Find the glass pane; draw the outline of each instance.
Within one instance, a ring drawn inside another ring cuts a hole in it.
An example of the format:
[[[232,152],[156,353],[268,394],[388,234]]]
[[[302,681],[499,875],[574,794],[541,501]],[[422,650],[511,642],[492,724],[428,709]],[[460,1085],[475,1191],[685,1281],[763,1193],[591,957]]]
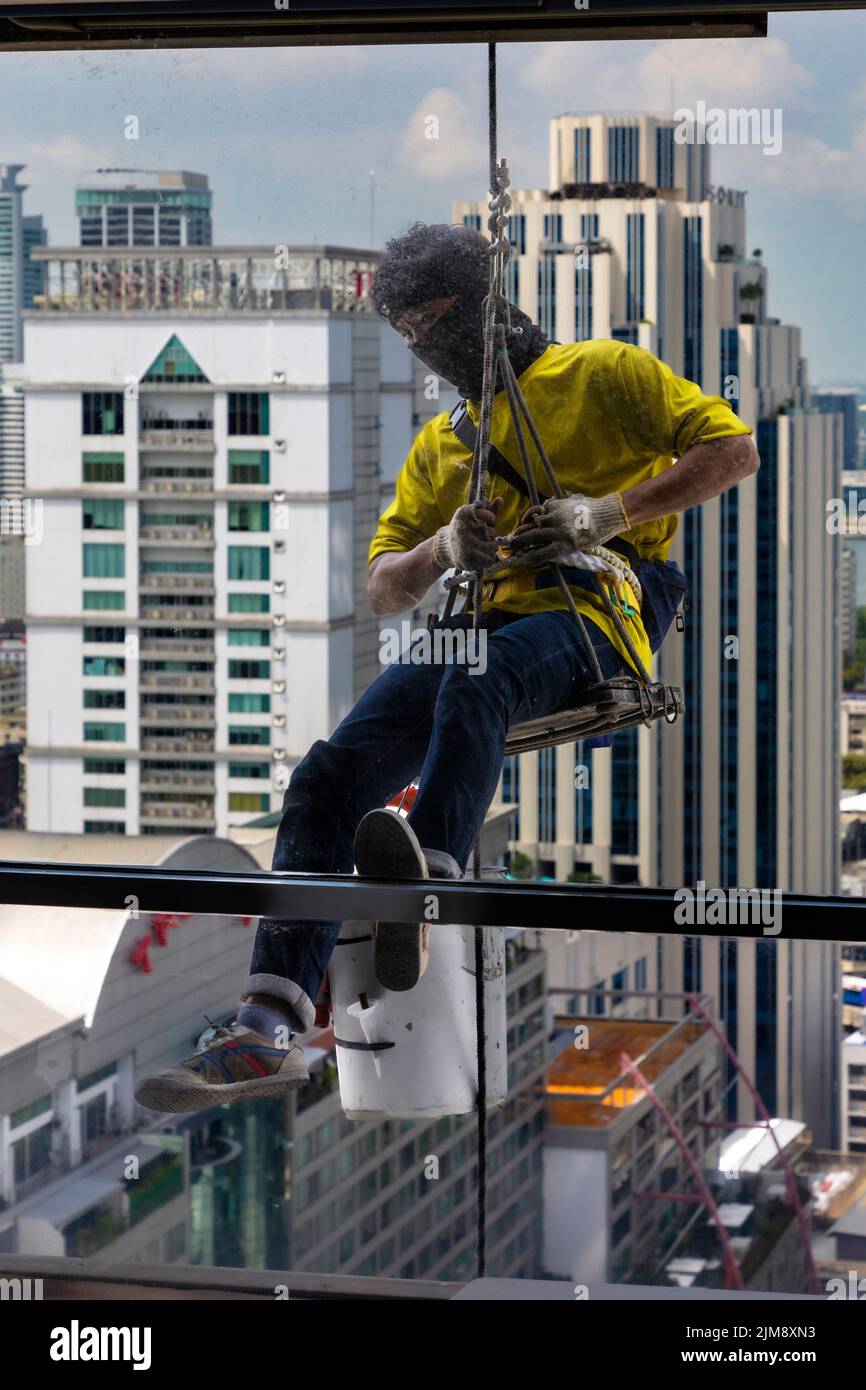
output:
[[[91,59],[82,53],[0,53],[0,122],[10,163],[0,164],[0,862],[344,876],[363,871],[354,835],[366,813],[390,807],[389,832],[410,858],[377,860],[367,878],[473,873],[476,833],[483,873],[513,887],[499,1034],[500,1091],[489,1121],[489,1272],[525,1277],[800,1292],[854,1258],[866,1170],[866,945],[794,938],[781,894],[866,899],[866,636],[861,125],[863,13],[774,14],[771,39],[504,44],[499,54],[500,154],[508,159],[510,206],[490,228],[484,45],[100,52],[105,109],[163,113],[152,132],[95,119]],[[371,971],[334,1028],[322,974],[342,968],[329,926],[154,910],[119,892],[113,910],[0,907],[0,1116],[0,1248],[29,1239],[22,1216],[39,1208],[68,1255],[446,1280],[472,1277],[479,1141],[471,1108],[455,1099],[455,1077],[471,1077],[473,993],[449,1026],[463,1048],[435,1105],[381,1096],[388,1069],[357,1020],[431,987],[451,926],[431,920],[429,978],[391,989]],[[280,1095],[222,1103],[225,1059],[203,1067],[217,1089],[202,1111],[146,1110],[135,1086],[218,1038],[246,988],[252,959],[258,994],[295,1003],[309,1081]],[[482,310],[490,289],[490,230],[502,254],[499,328],[547,459],[512,416],[502,374],[485,394]],[[581,885],[568,932],[525,927],[520,884]],[[262,135],[287,84],[298,100],[279,169]],[[448,1039],[434,1029],[410,1076],[412,1096],[425,1095]],[[378,1112],[352,1102],[347,1039],[368,1065]],[[481,498],[472,464],[487,393],[492,437]],[[665,889],[670,917],[648,931],[636,890]],[[389,1042],[407,1048],[431,1021],[388,1014]],[[465,957],[435,1017],[471,986],[474,957]],[[616,915],[601,907],[592,885],[622,888]],[[481,578],[478,632],[469,587],[458,574]],[[425,957],[414,922],[411,931],[409,975]],[[491,532],[461,508],[486,500]]]
[[[460,1280],[473,1276],[476,1243],[478,1131],[471,1084],[437,1069],[437,1053],[466,1048],[474,1038],[472,973],[465,970],[465,1008],[445,1023],[433,1001],[444,977],[474,950],[471,930],[437,925],[431,931],[430,964],[415,991],[378,995],[377,1043],[396,1048],[397,1070],[376,1072],[373,1054],[346,1050],[360,1026],[347,1010],[356,970],[368,970],[374,946],[354,922],[330,967],[331,1007],[321,991],[312,1027],[296,1033],[298,998],[258,1003],[254,1029],[240,1002],[252,946],[254,971],[278,964],[313,989],[304,926],[286,924],[277,937],[243,917],[6,906],[0,910],[0,980],[14,976],[31,1009],[8,1023],[14,1045],[0,1065],[3,1218],[17,1254],[39,1253],[49,1225],[59,1252],[109,1263],[143,1262]],[[866,949],[834,944],[695,937],[705,974],[701,988],[681,988],[682,938],[587,930],[574,942],[564,932],[507,929],[486,986],[488,1043],[487,1216],[488,1275],[722,1289],[736,1265],[735,1287],[794,1294],[837,1277],[866,1176],[866,1036],[862,971]],[[807,1041],[837,1055],[838,1096],[829,1097],[823,1062],[791,1067]],[[646,951],[647,983],[621,988],[625,967],[610,968],[638,949]],[[426,1067],[398,1076],[407,1018]],[[716,962],[724,954],[740,968],[733,1009],[726,1003]],[[68,970],[61,979],[44,968],[63,942]],[[844,1002],[813,984],[834,976],[844,983]],[[784,981],[794,979],[794,996],[770,1008]],[[256,1097],[263,1078],[277,1079],[276,1094]],[[762,1003],[754,1015],[744,1006],[750,993]],[[603,960],[608,972],[600,987],[592,982]]]

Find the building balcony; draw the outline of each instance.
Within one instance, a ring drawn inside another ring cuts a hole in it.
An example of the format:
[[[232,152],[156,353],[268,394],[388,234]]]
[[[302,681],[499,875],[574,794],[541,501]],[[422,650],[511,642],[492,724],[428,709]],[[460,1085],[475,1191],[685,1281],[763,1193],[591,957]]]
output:
[[[214,532],[212,526],[201,526],[193,527],[178,525],[158,525],[146,524],[139,529],[139,540],[141,544],[155,543],[164,544],[204,545],[212,547],[214,543]]]
[[[171,592],[184,591],[215,593],[215,581],[213,576],[205,575],[161,574],[142,574],[139,579],[139,588]]]
[[[163,451],[167,450],[199,453],[208,452],[212,453],[214,449],[214,437],[212,429],[204,430],[177,428],[154,430],[142,430],[139,435],[139,451],[152,450]]]
[[[157,723],[167,725],[180,724],[211,728],[215,726],[216,716],[213,708],[204,709],[175,705],[152,705],[142,704],[140,717],[142,723]]]
[[[140,676],[140,687],[145,688],[193,690],[214,693],[215,687],[213,674],[203,673],[199,674],[146,672]]]
[[[198,811],[194,808],[175,807],[169,808],[142,808],[139,821],[141,827],[159,828],[165,826],[177,827],[181,826],[186,829],[196,829],[206,832],[213,833],[216,823],[213,809]]]
[[[140,486],[141,492],[166,495],[187,495],[194,494],[200,496],[213,493],[213,477],[176,479],[150,475],[143,473],[141,479]]]
[[[141,432],[162,433],[176,432],[195,433],[213,433],[213,419],[200,416],[195,418],[181,419],[167,418],[163,412],[150,412],[143,409],[140,422],[140,428]]]
[[[141,797],[141,816],[175,820],[208,819],[213,820],[214,810],[212,798],[201,797],[182,802],[175,801],[167,802],[156,799],[150,800],[145,796]]]
[[[191,730],[182,737],[163,737],[143,736],[141,740],[141,751],[147,753],[213,753],[215,745],[213,734]],[[171,722],[163,719],[163,723]]]
[[[213,766],[207,771],[200,774],[182,773],[175,773],[168,770],[161,772],[142,772],[140,783],[142,788],[153,791],[162,790],[172,791],[181,789],[196,791],[213,797],[215,790]]]
[[[196,642],[184,641],[182,636],[174,640],[166,639],[149,639],[141,644],[139,654],[141,659],[160,658],[166,655],[176,659],[214,658],[214,646],[212,642]]]
[[[175,624],[180,622],[197,623],[201,621],[214,621],[215,611],[212,604],[202,606],[194,608],[185,608],[178,605],[171,605],[161,606],[155,603],[142,609],[141,617],[148,621],[165,621]]]

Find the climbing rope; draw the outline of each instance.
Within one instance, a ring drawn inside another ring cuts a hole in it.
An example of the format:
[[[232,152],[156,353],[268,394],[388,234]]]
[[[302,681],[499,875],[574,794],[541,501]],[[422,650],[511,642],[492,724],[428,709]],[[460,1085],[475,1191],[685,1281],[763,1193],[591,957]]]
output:
[[[507,212],[511,205],[506,189],[500,194],[497,157],[496,44],[490,43],[488,47],[488,93],[490,217],[488,226],[497,233],[491,240],[490,287],[483,306],[483,379],[481,411],[469,485],[469,501],[480,505],[486,500],[491,421],[496,372],[494,352],[494,332],[497,310],[508,315],[507,302],[503,310],[504,271],[508,249],[506,236],[503,253],[503,228],[507,228]],[[487,1163],[487,1122],[486,1013],[484,989],[484,928],[476,926],[474,931],[477,1079],[477,1219],[476,1276],[483,1279],[486,1271]],[[472,576],[473,630],[477,643],[481,602],[482,573]],[[480,881],[482,872],[479,834],[473,852],[473,877]]]
[[[488,227],[490,238],[490,277],[488,294],[483,305],[483,372],[479,422],[469,483],[469,503],[479,508],[487,502],[492,415],[498,376],[504,385],[531,506],[541,505],[525,434],[528,430],[554,497],[564,497],[508,354],[508,338],[511,333],[510,308],[504,288],[506,268],[511,252],[508,234],[508,218],[511,208],[509,168],[505,159],[497,160],[496,45],[491,43],[488,47],[488,90],[490,193]],[[652,683],[616,606],[594,567],[592,586],[600,598],[643,685]],[[597,684],[604,683],[596,652],[558,561],[551,565],[567,609],[575,619]],[[473,628],[477,635],[480,619],[483,576],[515,565],[526,567],[527,561],[517,556],[467,576],[471,583]],[[588,547],[586,554],[604,560],[613,553],[602,547]],[[605,567],[620,579],[622,570],[609,561]],[[502,537],[503,548],[514,537]]]

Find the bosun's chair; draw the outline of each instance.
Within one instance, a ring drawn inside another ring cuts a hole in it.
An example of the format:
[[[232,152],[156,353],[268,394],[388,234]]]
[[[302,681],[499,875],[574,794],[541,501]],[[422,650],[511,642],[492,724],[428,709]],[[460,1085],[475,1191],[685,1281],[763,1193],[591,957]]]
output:
[[[667,723],[674,723],[684,709],[683,693],[679,687],[655,682],[645,685],[635,678],[622,675],[588,688],[571,709],[517,724],[509,730],[505,748],[506,755],[529,752],[559,744],[575,742],[588,737],[612,733],[642,724],[647,725],[663,717]]]
[[[588,686],[569,708],[512,725],[507,734],[505,756],[531,752],[552,746],[576,742],[586,738],[610,734],[640,725],[648,726],[660,719],[672,725],[684,711],[684,696],[680,687],[642,679],[637,676],[624,673]],[[456,590],[468,597],[468,591],[462,586],[454,586]]]

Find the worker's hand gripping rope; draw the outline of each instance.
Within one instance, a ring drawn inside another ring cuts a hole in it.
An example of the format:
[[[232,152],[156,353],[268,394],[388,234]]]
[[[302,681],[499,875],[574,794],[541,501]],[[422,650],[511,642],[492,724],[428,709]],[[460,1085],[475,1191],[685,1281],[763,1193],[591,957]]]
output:
[[[547,499],[540,508],[530,508],[524,518],[525,524],[518,528],[511,549],[514,554],[524,554],[535,563],[545,564],[576,551],[600,545],[630,526],[620,493],[613,493],[601,498],[593,498],[578,493]]]
[[[502,505],[502,498],[497,498],[477,504],[466,504],[457,509],[449,524],[439,529],[434,536],[432,551],[434,562],[445,570],[455,565],[460,570],[472,572],[484,571],[494,563],[497,555],[495,529],[498,513]]]

